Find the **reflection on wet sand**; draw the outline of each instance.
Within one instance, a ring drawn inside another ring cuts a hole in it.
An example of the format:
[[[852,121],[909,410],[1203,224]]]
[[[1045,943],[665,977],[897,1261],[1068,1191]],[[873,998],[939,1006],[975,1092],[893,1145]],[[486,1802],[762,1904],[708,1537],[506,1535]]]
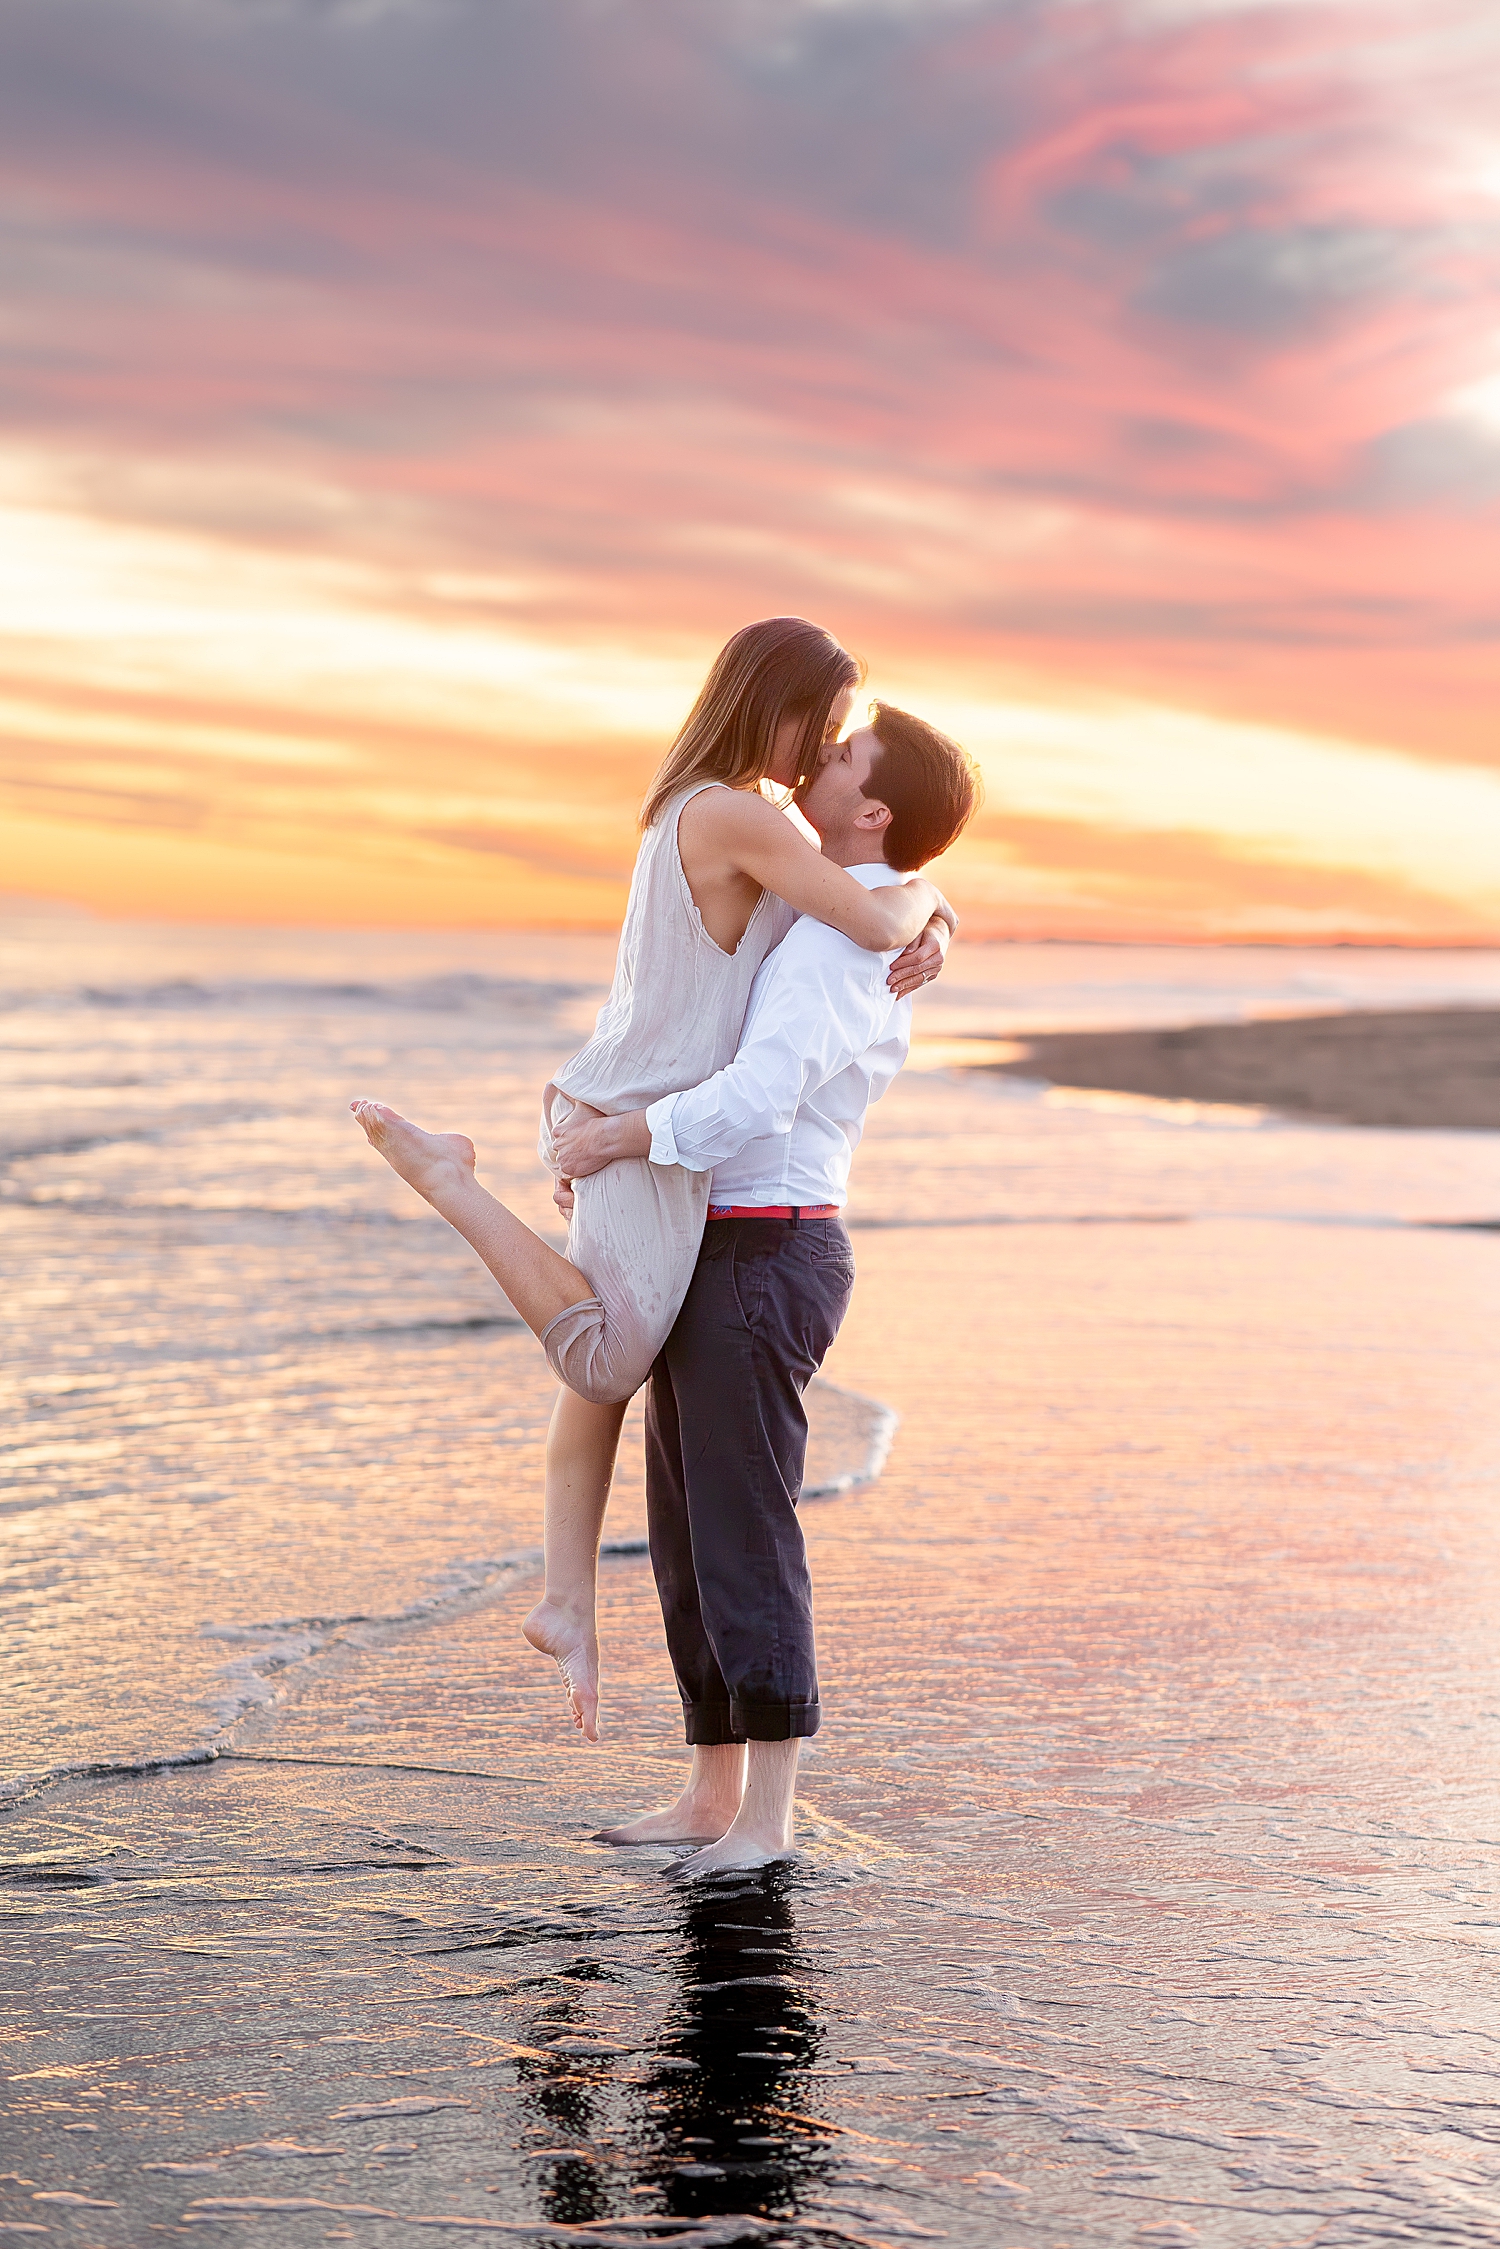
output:
[[[748,2211],[767,2216],[792,2215],[802,2189],[825,2178],[828,2128],[801,2114],[813,2096],[808,2076],[823,2048],[812,1992],[815,1975],[799,1944],[789,1880],[780,1869],[745,1884],[708,1885],[708,1893],[683,1901],[678,1996],[666,2017],[647,2095],[651,2119],[659,2136],[668,2210],[686,2217]]]
[[[813,1972],[800,1955],[789,1879],[779,1870],[750,1884],[715,1886],[674,1903],[673,1984],[657,2033],[633,2070],[630,2125],[616,2138],[605,2101],[609,2062],[626,2051],[599,2034],[599,1989],[616,1981],[607,1965],[581,1956],[547,1982],[571,1987],[538,2005],[523,2034],[549,2058],[519,2063],[525,2156],[537,2173],[540,2213],[560,2225],[605,2220],[618,2196],[622,2168],[642,2213],[694,2220],[749,2214],[770,2220],[794,2218],[802,2191],[828,2178],[827,2149],[838,2128],[804,2112],[814,2091],[808,2074],[821,2053],[819,2027],[808,1998]],[[570,2074],[556,2075],[551,2058],[566,2059]]]

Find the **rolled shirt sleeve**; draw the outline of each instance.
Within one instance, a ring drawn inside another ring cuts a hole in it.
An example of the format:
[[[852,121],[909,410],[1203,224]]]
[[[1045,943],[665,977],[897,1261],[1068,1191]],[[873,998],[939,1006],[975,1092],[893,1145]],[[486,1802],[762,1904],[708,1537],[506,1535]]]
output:
[[[849,1065],[877,1033],[884,1010],[886,960],[841,940],[837,950],[798,938],[808,924],[798,923],[767,963],[753,1000],[742,1044],[733,1062],[697,1087],[665,1097],[645,1110],[652,1137],[650,1161],[709,1172],[754,1140],[788,1132],[805,1096]]]

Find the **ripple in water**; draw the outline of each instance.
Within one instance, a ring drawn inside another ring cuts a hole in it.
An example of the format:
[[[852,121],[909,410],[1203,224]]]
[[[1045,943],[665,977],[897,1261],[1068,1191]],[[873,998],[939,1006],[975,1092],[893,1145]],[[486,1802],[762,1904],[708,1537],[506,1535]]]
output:
[[[368,1156],[339,1104],[369,1084],[436,1123],[463,1123],[538,1220],[548,1211],[529,1148],[535,1088],[588,1009],[579,946],[545,961],[535,1008],[441,980],[525,981],[503,940],[416,950],[324,938],[300,966],[160,933],[106,977],[71,924],[66,962],[34,941],[30,990],[127,994],[14,1008],[6,1203],[16,1445],[4,1529],[9,1770],[173,1754],[229,1729],[214,1763],[58,1785],[13,1806],[0,1829],[8,1975],[25,2037],[11,2048],[1,2223],[128,2247],[143,2226],[245,2228],[292,2242],[454,2227],[585,2241],[1075,2243],[1489,2242],[1500,2236],[1500,2097],[1494,2057],[1498,1414],[1488,1364],[1500,1295],[1495,1236],[1411,1226],[1500,1213],[1494,1136],[1370,1134],[1071,1110],[941,1073],[904,1080],[874,1121],[859,1175],[859,1290],[829,1370],[817,1481],[836,1484],[890,1434],[868,1399],[902,1415],[885,1473],[808,1510],[829,1721],[805,1763],[795,1868],[685,1896],[662,1879],[672,1853],[610,1851],[593,1831],[669,1793],[683,1760],[647,1564],[624,1551],[605,1570],[605,1747],[573,1740],[553,1677],[519,1642],[550,1382],[482,1273]],[[1047,947],[1048,998],[1000,947],[987,999],[976,968],[950,1031],[995,1036],[1082,1001]],[[1188,981],[1222,1003],[1344,962],[1195,957]],[[641,1529],[634,1459],[609,1527],[628,1546]],[[1091,952],[1093,988],[1128,1006],[1126,963]],[[1141,961],[1139,1005],[1177,976]],[[174,979],[232,998],[164,1000]]]

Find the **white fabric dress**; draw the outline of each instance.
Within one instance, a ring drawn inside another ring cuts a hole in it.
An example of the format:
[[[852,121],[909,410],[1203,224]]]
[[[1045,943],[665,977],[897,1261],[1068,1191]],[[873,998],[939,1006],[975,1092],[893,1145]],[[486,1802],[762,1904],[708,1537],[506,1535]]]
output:
[[[614,1115],[645,1108],[665,1095],[693,1087],[725,1067],[735,1055],[756,971],[797,917],[776,895],[764,892],[733,955],[725,953],[706,932],[681,863],[677,823],[688,800],[717,783],[707,781],[673,797],[643,836],[634,870],[611,991],[589,1042],[560,1069],[546,1093],[540,1147],[541,1159],[556,1173],[553,1133],[577,1101]],[[577,1183],[567,1254],[595,1292],[551,1321],[541,1340],[556,1375],[579,1395],[598,1404],[627,1400],[645,1379],[677,1316],[694,1269],[705,1222],[711,1174],[638,1159],[620,1161]]]

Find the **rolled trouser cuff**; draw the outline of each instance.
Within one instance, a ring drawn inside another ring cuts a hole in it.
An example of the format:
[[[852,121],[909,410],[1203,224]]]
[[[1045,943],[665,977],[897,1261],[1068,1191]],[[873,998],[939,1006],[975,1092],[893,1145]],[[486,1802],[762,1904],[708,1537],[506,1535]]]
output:
[[[809,1738],[818,1732],[821,1722],[820,1702],[816,1696],[802,1701],[766,1703],[732,1700],[730,1706],[731,1721],[736,1733],[751,1741],[783,1741],[795,1738]]]
[[[726,1702],[690,1702],[684,1699],[683,1708],[686,1742],[693,1746],[720,1746],[742,1742],[746,1737],[735,1728],[730,1704]]]
[[[693,1746],[718,1746],[750,1741],[781,1741],[797,1738],[809,1738],[818,1732],[821,1721],[820,1703],[816,1699],[797,1703],[683,1702],[686,1742]]]

